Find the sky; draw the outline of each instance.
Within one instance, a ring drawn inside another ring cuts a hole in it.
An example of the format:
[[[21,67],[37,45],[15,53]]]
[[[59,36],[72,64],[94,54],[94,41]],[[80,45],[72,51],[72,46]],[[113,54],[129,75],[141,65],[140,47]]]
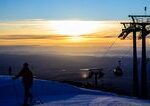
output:
[[[122,30],[123,26],[119,24],[121,21],[125,21],[129,20],[128,15],[131,14],[144,14],[144,7],[147,6],[147,14],[150,14],[149,4],[150,6],[150,0],[0,0],[0,46],[4,49],[2,46],[15,46],[13,47],[20,46],[49,46],[51,50],[59,48],[58,52],[62,52],[71,53],[76,51],[91,52],[91,50],[94,54],[98,50],[103,51],[107,47],[113,43]],[[128,48],[132,46],[132,42],[129,39],[125,41],[118,40],[115,49],[119,49],[123,47]]]
[[[0,20],[6,20],[35,19],[39,19],[58,20],[72,20],[76,19],[83,20],[123,20],[128,18],[126,17],[130,14],[139,14],[143,13],[143,10],[144,6],[149,6],[150,4],[150,0],[0,0],[0,11],[1,17],[0,15]],[[148,12],[150,12],[149,10],[148,8]]]

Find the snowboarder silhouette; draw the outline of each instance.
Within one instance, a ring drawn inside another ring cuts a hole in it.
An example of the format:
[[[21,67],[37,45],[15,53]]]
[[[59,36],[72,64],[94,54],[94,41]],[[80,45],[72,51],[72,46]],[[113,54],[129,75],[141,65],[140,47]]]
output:
[[[16,78],[22,77],[22,81],[24,89],[24,102],[23,106],[28,106],[29,104],[28,103],[30,98],[30,101],[32,101],[32,94],[30,92],[30,88],[32,87],[33,79],[33,75],[28,66],[28,63],[24,63],[23,66],[22,70],[19,72],[19,74],[12,78],[14,79],[18,79]]]

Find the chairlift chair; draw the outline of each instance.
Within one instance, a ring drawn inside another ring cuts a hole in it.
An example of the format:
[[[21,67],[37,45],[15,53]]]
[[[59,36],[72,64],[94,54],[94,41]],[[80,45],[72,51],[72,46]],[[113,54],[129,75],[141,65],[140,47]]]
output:
[[[113,70],[114,75],[118,76],[122,76],[123,74],[123,72],[121,66],[121,61],[120,60],[118,61],[119,65]]]

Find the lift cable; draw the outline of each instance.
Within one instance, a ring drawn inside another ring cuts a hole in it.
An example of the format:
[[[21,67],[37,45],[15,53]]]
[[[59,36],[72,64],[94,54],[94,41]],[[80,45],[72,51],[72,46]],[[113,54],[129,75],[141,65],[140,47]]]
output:
[[[115,39],[106,50],[103,55],[102,57],[104,57],[109,53],[111,49],[116,43],[118,39],[118,37],[116,38]]]

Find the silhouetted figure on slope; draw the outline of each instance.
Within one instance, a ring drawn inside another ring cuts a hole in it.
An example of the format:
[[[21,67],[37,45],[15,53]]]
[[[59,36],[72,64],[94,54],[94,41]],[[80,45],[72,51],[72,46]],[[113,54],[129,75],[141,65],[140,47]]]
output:
[[[24,88],[24,105],[22,106],[28,106],[29,98],[31,102],[32,100],[32,94],[30,92],[30,88],[32,87],[33,79],[33,75],[28,66],[28,63],[24,63],[23,66],[22,70],[21,70],[17,76],[13,77],[13,79],[18,79],[16,78],[22,77],[22,81]]]
[[[10,65],[8,69],[8,74],[11,75],[12,75],[12,69]]]

